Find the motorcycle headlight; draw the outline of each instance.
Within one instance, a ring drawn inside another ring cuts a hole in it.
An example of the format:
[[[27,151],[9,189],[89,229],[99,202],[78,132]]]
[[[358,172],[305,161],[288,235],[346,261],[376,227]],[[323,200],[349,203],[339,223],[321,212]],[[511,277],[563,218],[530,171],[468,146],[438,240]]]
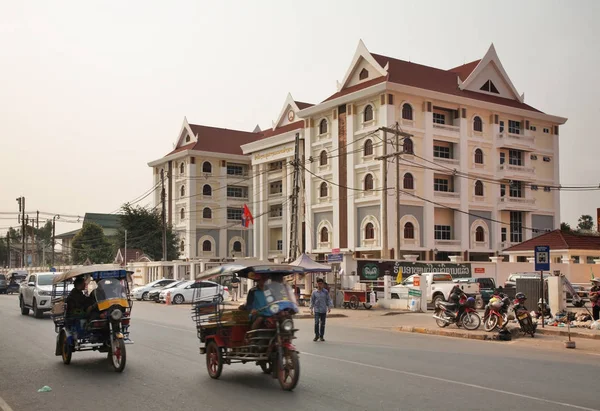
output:
[[[110,315],[113,320],[118,321],[122,318],[123,314],[121,310],[116,309],[112,311]]]
[[[281,326],[284,331],[288,332],[292,331],[293,327],[293,321],[289,319],[283,322]]]

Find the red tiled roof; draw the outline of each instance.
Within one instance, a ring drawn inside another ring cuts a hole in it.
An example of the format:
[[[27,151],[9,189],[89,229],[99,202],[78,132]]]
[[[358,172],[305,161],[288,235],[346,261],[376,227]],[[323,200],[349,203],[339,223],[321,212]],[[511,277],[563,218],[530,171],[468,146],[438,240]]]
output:
[[[564,250],[568,249],[579,250],[600,250],[600,236],[595,236],[572,233],[559,230],[555,230],[503,250],[507,252],[522,251],[533,251],[536,246],[549,246],[551,250]]]
[[[260,139],[270,137],[294,130],[298,129],[302,129],[304,126],[304,121],[300,120],[281,127],[278,127],[274,130],[270,128],[259,133],[263,136]]]
[[[186,150],[195,150],[239,155],[243,154],[240,146],[263,138],[261,133],[257,133],[213,127],[193,124],[190,124],[190,128],[197,137],[198,142],[185,145],[175,149],[168,154],[172,154]]]
[[[296,104],[300,110],[302,110],[306,108],[314,106],[314,104],[310,103],[303,102],[297,101],[295,101]]]
[[[459,66],[449,70],[447,71],[450,71],[458,74],[458,75],[462,81],[465,81],[472,72],[477,66],[481,60],[475,60],[475,61]]]
[[[474,99],[531,111],[540,112],[540,111],[528,105],[515,100],[471,91],[461,90],[458,87],[457,75],[462,75],[473,70],[477,62],[472,62],[468,64],[452,69],[448,71],[384,56],[376,54],[371,54],[383,68],[389,63],[387,78],[382,77],[373,79],[347,88],[340,91],[327,98],[324,102],[337,98],[379,83],[387,80],[391,82],[452,95]]]

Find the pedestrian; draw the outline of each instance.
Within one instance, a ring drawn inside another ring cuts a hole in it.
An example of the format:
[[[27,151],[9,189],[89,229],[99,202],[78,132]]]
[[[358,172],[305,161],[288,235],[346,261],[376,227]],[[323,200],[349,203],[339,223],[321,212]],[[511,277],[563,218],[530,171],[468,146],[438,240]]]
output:
[[[590,300],[592,305],[593,311],[593,317],[594,321],[598,321],[600,318],[600,279],[595,278],[591,280],[592,284],[592,288],[590,290]]]
[[[231,297],[232,301],[238,301],[238,292],[240,280],[237,276],[235,273],[231,281],[231,288],[232,292],[231,293]]]
[[[332,305],[332,301],[328,291],[324,287],[324,280],[320,277],[317,281],[317,289],[312,292],[310,303],[311,316],[314,314],[315,324],[315,336],[313,341],[318,341],[316,340],[325,341],[324,337],[326,318],[327,314],[330,313]]]

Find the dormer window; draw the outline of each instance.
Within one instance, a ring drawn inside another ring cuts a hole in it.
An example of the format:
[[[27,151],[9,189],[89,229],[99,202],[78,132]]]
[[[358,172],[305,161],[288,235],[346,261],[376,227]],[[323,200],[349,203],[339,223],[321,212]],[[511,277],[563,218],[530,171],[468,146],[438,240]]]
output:
[[[499,92],[491,80],[488,80],[480,89],[480,90],[492,93],[499,94]]]
[[[366,122],[372,121],[374,117],[373,106],[369,104],[365,107],[363,115],[363,121]]]
[[[363,80],[368,78],[369,74],[368,69],[367,71],[364,67],[359,74],[359,80]]]
[[[190,142],[191,140],[191,139],[189,135],[187,135],[185,140],[186,142]]]
[[[328,131],[328,124],[326,119],[322,119],[319,124],[319,135],[323,135],[327,133]]]

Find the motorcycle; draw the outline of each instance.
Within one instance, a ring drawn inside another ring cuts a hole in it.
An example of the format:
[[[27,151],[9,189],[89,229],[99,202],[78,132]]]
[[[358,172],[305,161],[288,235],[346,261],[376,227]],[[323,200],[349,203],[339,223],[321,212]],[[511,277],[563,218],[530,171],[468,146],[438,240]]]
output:
[[[458,304],[440,301],[436,303],[435,310],[433,317],[436,321],[438,327],[443,328],[451,324],[455,324],[459,327],[463,327],[468,330],[477,330],[481,324],[481,319],[475,308],[475,299],[462,294],[460,297]]]
[[[537,324],[534,324],[530,313],[524,306],[517,306],[515,313],[516,318],[520,326],[521,331],[526,335],[529,334],[533,339],[537,328]]]
[[[483,320],[485,331],[490,332],[498,328],[504,328],[508,322],[509,314],[509,310],[511,306],[510,298],[504,295],[498,295],[491,298],[486,308]]]

